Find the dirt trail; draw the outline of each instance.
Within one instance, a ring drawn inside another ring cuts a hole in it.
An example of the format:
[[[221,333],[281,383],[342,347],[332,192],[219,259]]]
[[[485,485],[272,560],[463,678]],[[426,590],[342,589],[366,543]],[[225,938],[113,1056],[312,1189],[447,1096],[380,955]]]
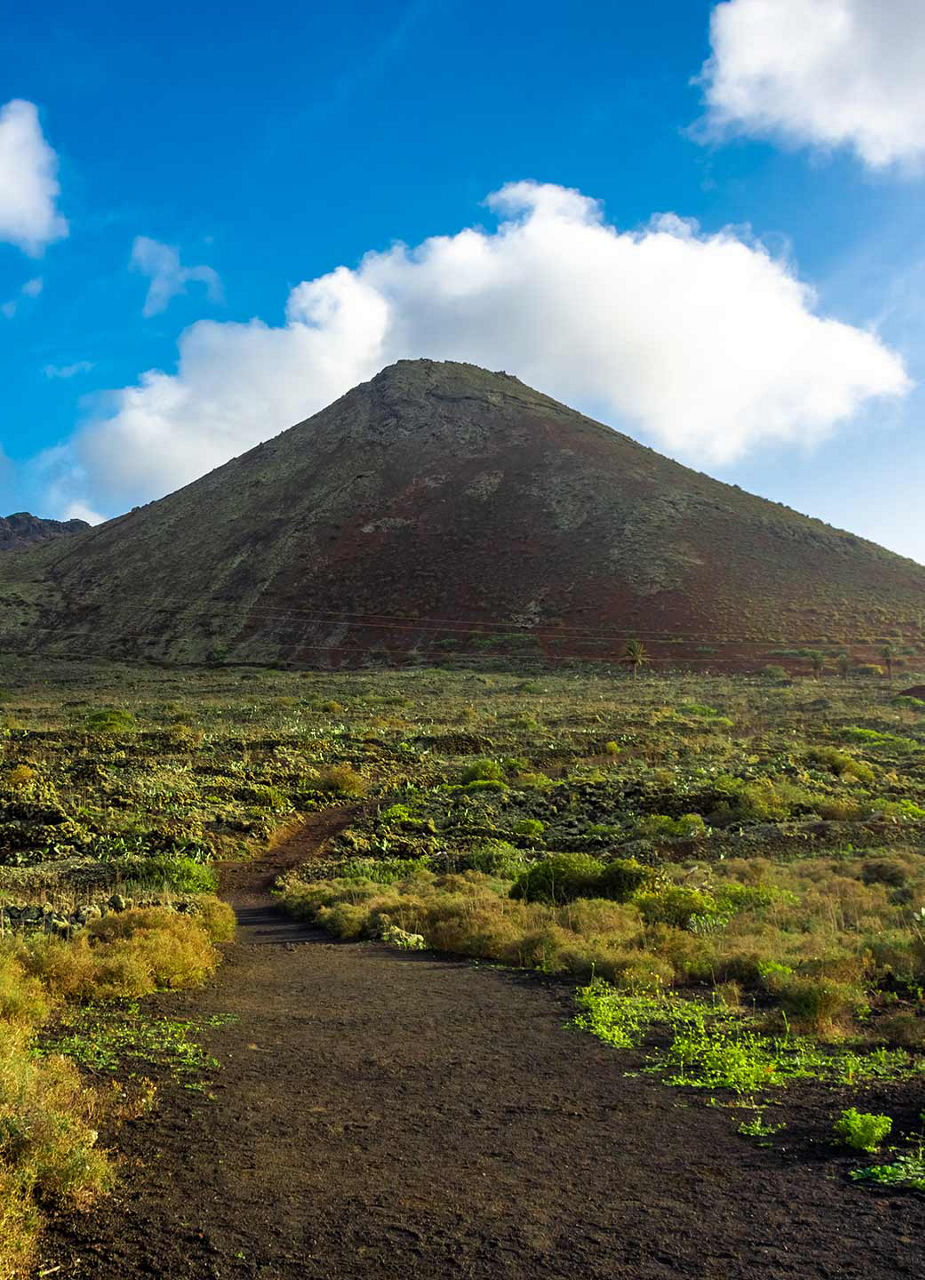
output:
[[[207,1035],[208,1048],[223,1062],[211,1100],[168,1084],[154,1113],[123,1127],[118,1139],[125,1166],[121,1189],[91,1215],[58,1222],[48,1236],[45,1263],[57,1276],[113,1280],[148,1275],[190,1280],[232,1277],[408,1280],[576,1277],[615,1280],[665,1280],[669,1277],[895,1280],[921,1275],[922,1201],[910,1196],[878,1196],[826,1175],[824,1166],[755,1147],[734,1133],[729,1115],[686,1100],[648,1078],[624,1078],[625,1061],[593,1039],[564,1030],[569,1005],[564,991],[530,977],[365,944],[341,945],[280,915],[267,885],[280,868],[309,856],[348,816],[322,814],[260,865],[225,869],[226,892],[238,909],[242,928],[214,983],[205,990],[158,999],[157,1010],[202,1018],[231,1011],[238,1021]]]

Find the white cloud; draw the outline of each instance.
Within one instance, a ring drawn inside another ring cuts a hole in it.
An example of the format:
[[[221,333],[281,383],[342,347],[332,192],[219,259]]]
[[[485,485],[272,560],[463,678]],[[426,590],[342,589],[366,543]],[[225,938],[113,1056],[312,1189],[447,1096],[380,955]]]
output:
[[[169,491],[309,415],[396,358],[424,356],[464,360],[514,372],[526,382],[642,435],[690,461],[717,465],[767,443],[804,445],[825,438],[872,397],[902,395],[910,385],[902,363],[874,334],[819,315],[813,291],[782,261],[739,231],[708,235],[674,215],[662,216],[641,232],[621,232],[604,221],[600,206],[577,191],[517,182],[491,197],[488,204],[504,218],[495,232],[475,228],[366,256],[354,271],[343,267],[291,290],[285,325],[197,322],[180,337],[178,372],[149,371],[137,384],[111,394],[107,414],[99,412],[68,445],[72,495],[107,511]]]
[[[28,101],[12,100],[0,109],[0,241],[16,245],[31,256],[40,256],[46,245],[67,235],[67,223],[55,208],[60,189],[57,179],[57,156],[43,136],[36,106]]]
[[[44,283],[42,277],[36,277],[26,281],[21,287],[17,297],[0,305],[0,311],[6,318],[11,319],[16,315],[21,298],[25,297],[33,299],[38,297],[43,291]]]
[[[83,520],[92,525],[95,525],[103,522],[105,518],[97,512],[83,503],[77,502],[73,502],[66,507],[60,518],[64,520],[77,519]]]
[[[66,380],[90,371],[95,367],[95,362],[83,360],[66,365],[60,365],[46,364],[43,368],[43,372],[46,378],[54,380],[59,379]]]
[[[199,282],[205,285],[211,298],[221,298],[221,286],[218,274],[210,267],[203,265],[183,268],[177,248],[140,235],[133,244],[130,267],[151,279],[142,314],[149,317],[164,311],[175,296],[185,293],[189,282]]]
[[[849,146],[873,169],[925,160],[925,3],[921,0],[729,0],[716,6],[711,17],[712,56],[703,69],[710,133],[732,131],[828,148]]]

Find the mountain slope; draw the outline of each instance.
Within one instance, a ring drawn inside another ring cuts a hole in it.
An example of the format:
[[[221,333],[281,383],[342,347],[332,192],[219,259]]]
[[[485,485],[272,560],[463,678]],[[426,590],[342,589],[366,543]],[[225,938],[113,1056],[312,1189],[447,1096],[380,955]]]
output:
[[[434,654],[540,646],[549,653],[585,656],[619,652],[631,633],[662,653],[748,654],[778,642],[870,642],[888,631],[916,637],[925,598],[925,569],[863,540],[696,473],[526,387],[512,377],[461,364],[403,360],[314,416],[172,495],[59,544],[2,559],[0,617],[23,644],[53,652],[89,652],[172,660],[198,660],[214,649],[240,661],[355,662],[373,650]]]

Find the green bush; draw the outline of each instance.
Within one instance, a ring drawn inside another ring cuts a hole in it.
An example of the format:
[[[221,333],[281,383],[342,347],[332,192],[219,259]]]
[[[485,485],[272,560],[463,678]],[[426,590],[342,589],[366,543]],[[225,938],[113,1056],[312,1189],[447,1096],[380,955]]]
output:
[[[514,825],[514,834],[523,838],[536,839],[542,837],[546,828],[544,823],[538,820],[527,818],[522,818]]]
[[[482,758],[474,761],[464,769],[461,778],[462,785],[480,781],[501,781],[504,775],[501,763],[495,760]]]
[[[653,869],[645,866],[632,858],[627,859],[617,859],[605,865],[597,881],[595,888],[595,895],[621,902],[626,902],[639,890],[654,883],[656,876]]]
[[[346,861],[338,870],[338,877],[343,880],[360,882],[365,881],[386,885],[394,883],[428,870],[430,865],[429,859],[425,858],[393,858],[371,859],[357,858]]]
[[[718,915],[717,903],[712,896],[699,890],[681,885],[667,885],[656,890],[638,893],[635,898],[635,902],[646,922],[650,924],[662,923],[685,929],[690,927],[694,918],[707,918]]]
[[[852,777],[861,782],[868,784],[874,782],[874,771],[869,765],[836,748],[823,746],[810,749],[806,757],[809,763],[826,768],[840,777]]]
[[[126,710],[118,708],[101,708],[88,714],[85,721],[85,726],[88,732],[112,735],[117,735],[134,732],[138,726],[133,714]]]
[[[490,840],[475,846],[466,857],[466,863],[470,869],[506,880],[515,880],[525,868],[527,859],[524,853],[509,843],[501,840]]]
[[[575,853],[571,854],[558,854],[544,859],[520,875],[511,892],[511,897],[531,902],[558,904],[569,902],[581,897],[597,897],[597,886],[605,865],[599,860],[587,854]]]
[[[833,1130],[837,1138],[846,1145],[858,1151],[871,1152],[876,1151],[892,1130],[892,1121],[889,1116],[871,1113],[860,1113],[854,1107],[843,1111]]]

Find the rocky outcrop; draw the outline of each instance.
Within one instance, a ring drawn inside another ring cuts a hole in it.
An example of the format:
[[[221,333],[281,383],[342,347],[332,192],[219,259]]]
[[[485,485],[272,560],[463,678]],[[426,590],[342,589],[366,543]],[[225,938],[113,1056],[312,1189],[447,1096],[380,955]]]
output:
[[[78,519],[62,521],[38,517],[26,512],[19,512],[0,519],[0,551],[17,550],[38,543],[43,543],[83,532],[91,527],[86,521]]]
[[[28,903],[19,904],[9,903],[0,905],[0,937],[7,933],[44,933],[70,938],[94,920],[113,912],[119,913],[134,907],[162,907],[184,914],[195,913],[197,909],[196,898],[166,900],[160,897],[127,898],[118,892],[108,897],[65,908],[61,904],[47,901],[40,904]]]

